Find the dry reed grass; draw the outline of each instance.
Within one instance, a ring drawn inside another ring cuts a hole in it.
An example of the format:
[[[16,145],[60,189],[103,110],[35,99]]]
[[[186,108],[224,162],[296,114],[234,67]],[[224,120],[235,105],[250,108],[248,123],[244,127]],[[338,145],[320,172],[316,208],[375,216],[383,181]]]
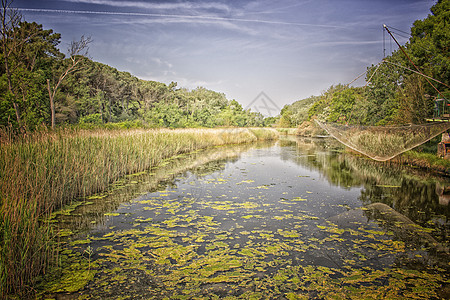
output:
[[[450,123],[433,123],[421,125],[391,126],[362,126],[350,125],[350,126],[333,123],[324,123],[316,122],[331,135],[348,147],[369,157],[375,160],[382,161],[387,161],[402,153],[412,149],[426,142],[450,128]]]
[[[129,173],[139,172],[158,165],[160,161],[171,156],[203,148],[228,144],[236,144],[255,141],[259,139],[272,139],[278,136],[277,131],[269,129],[222,128],[218,129],[185,129],[175,130],[163,129],[145,130],[141,129],[125,130],[77,130],[61,129],[55,132],[50,132],[45,130],[17,138],[6,129],[0,129],[0,299],[10,294],[17,294],[22,296],[32,293],[33,282],[38,275],[44,273],[50,262],[54,262],[56,251],[55,234],[48,221],[51,212],[78,197],[84,196],[104,190],[111,182]]]

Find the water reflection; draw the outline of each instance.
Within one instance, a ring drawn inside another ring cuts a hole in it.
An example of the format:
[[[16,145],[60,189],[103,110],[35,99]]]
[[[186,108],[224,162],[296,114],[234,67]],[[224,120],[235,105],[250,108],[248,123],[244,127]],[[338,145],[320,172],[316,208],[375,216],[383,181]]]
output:
[[[194,173],[200,177],[206,176],[224,168],[226,163],[238,160],[241,154],[255,147],[267,147],[272,145],[276,142],[263,142],[256,144],[248,144],[218,147],[211,149],[201,150],[186,154],[173,157],[162,162],[156,167],[145,172],[128,175],[112,184],[108,190],[103,193],[80,199],[54,215],[54,220],[60,229],[68,229],[74,232],[86,232],[105,223],[115,211],[119,208],[121,204],[129,202],[134,198],[140,195],[166,188],[175,185],[187,172]]]
[[[441,205],[448,206],[450,201],[450,184],[438,182],[436,185],[436,194],[438,195],[439,199],[439,204]]]
[[[130,175],[106,193],[89,198],[81,205],[57,216],[61,227],[92,229],[84,236],[72,236],[66,246],[70,268],[81,268],[90,274],[91,259],[95,267],[79,295],[95,298],[133,298],[137,293],[144,298],[213,298],[228,297],[244,299],[271,299],[323,298],[346,295],[350,298],[399,298],[422,289],[422,295],[432,295],[438,298],[439,286],[447,281],[447,251],[449,206],[439,204],[445,201],[447,179],[383,163],[376,163],[347,153],[331,139],[301,139],[285,138],[275,143],[246,145],[213,149],[182,156],[166,161],[158,168],[142,174]],[[61,283],[70,282],[71,272],[65,271]],[[81,262],[73,257],[82,257]],[[87,252],[89,264],[85,262]]]
[[[339,145],[332,140],[323,139],[298,138],[284,142],[288,144],[295,145],[298,152],[295,156],[285,153],[282,157],[293,161],[300,165],[319,170],[330,183],[343,188],[362,187],[360,199],[364,205],[379,202],[386,204],[420,224],[424,225],[436,215],[446,216],[446,222],[450,214],[448,203],[450,198],[450,178],[436,176],[424,171],[397,165],[387,162],[383,163],[374,161],[342,151]]]
[[[290,159],[300,165],[319,170],[324,177],[332,184],[347,189],[353,187],[361,187],[361,193],[358,199],[366,206],[375,203],[384,203],[413,222],[430,231],[433,237],[445,248],[449,248],[448,238],[450,234],[450,209],[449,205],[450,193],[450,178],[433,175],[425,171],[409,168],[386,162],[378,162],[344,152],[340,150],[333,140],[327,140],[303,138],[298,138],[286,142],[286,144],[295,145],[298,152],[296,156],[284,155],[284,159]],[[397,235],[407,243],[414,244],[414,239],[409,235]],[[366,217],[374,219],[373,214]],[[415,246],[421,246],[415,240]],[[444,260],[449,259],[446,254]],[[385,228],[392,229],[391,225]]]

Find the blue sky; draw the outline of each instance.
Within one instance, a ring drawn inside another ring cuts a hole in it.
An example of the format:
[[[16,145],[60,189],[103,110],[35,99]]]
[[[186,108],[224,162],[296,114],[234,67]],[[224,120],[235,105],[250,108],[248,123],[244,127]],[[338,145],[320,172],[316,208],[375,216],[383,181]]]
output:
[[[413,21],[427,17],[436,0],[300,0],[216,1],[94,0],[14,0],[13,7],[21,8],[25,21],[35,21],[62,34],[61,50],[65,52],[70,41],[79,39],[82,34],[93,38],[89,53],[92,59],[131,73],[141,79],[165,82],[177,81],[179,87],[193,88],[200,86],[224,93],[230,99],[235,99],[246,108],[262,91],[280,108],[297,100],[319,94],[333,84],[348,83],[372,64],[378,63],[383,58],[383,23],[408,33]],[[386,40],[387,52],[397,47]],[[406,37],[396,36],[402,44],[406,42]],[[365,82],[359,81],[354,85],[361,85]]]

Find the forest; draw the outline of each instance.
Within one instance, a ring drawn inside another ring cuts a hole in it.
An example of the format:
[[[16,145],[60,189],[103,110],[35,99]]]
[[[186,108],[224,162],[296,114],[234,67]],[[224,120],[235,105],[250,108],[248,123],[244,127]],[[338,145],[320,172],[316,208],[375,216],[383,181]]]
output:
[[[123,72],[89,58],[88,49],[92,40],[88,37],[81,37],[79,41],[72,42],[66,55],[59,50],[61,35],[36,23],[23,21],[18,11],[3,9],[2,18],[0,96],[0,125],[33,130],[38,126],[53,127],[63,125],[77,124],[82,127],[91,127],[100,125],[130,127],[150,127],[183,128],[229,126],[251,127],[268,126],[275,122],[278,127],[296,127],[306,120],[317,117],[330,122],[367,125],[376,125],[421,123],[435,114],[438,99],[448,99],[450,95],[449,81],[450,75],[449,41],[450,33],[448,28],[450,5],[449,0],[440,0],[431,9],[431,14],[423,20],[414,21],[409,40],[403,47],[407,56],[399,48],[378,64],[368,66],[365,79],[369,83],[363,87],[354,87],[341,84],[332,85],[319,96],[312,96],[285,106],[277,118],[265,118],[259,113],[245,109],[235,100],[228,100],[224,94],[201,87],[191,90],[177,86],[177,82],[165,83],[142,80],[127,72]]]
[[[313,96],[283,107],[280,116],[279,125],[286,127],[296,127],[306,120],[317,118],[329,122],[337,122],[345,124],[372,125],[421,124],[428,118],[437,117],[436,112],[442,111],[450,98],[450,57],[449,53],[450,39],[450,30],[448,25],[450,20],[450,0],[440,0],[430,9],[431,13],[423,20],[416,20],[411,29],[409,41],[402,47],[407,56],[399,48],[377,65],[372,65],[367,68],[366,77],[367,87],[353,87],[342,84],[332,85],[319,96]],[[403,35],[406,33],[396,31]]]
[[[59,50],[61,35],[34,22],[30,23],[23,20],[18,11],[3,7],[2,14],[0,70],[0,126],[7,126],[32,130],[39,126],[53,127],[63,125],[78,124],[82,127],[90,127],[102,124],[118,124],[123,127],[155,127],[178,128],[213,127],[222,126],[257,127],[267,125],[262,114],[244,108],[235,100],[228,100],[224,94],[201,87],[192,90],[178,87],[176,82],[172,82],[168,85],[160,82],[141,80],[129,73],[120,71],[112,67],[92,60],[88,54],[89,44],[93,41],[88,37],[81,37],[79,41],[72,41],[66,55]]]

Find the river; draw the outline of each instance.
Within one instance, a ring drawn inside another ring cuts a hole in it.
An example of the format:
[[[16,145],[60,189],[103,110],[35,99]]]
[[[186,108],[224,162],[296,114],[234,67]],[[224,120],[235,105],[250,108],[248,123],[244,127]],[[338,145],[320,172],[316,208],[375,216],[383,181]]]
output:
[[[61,265],[43,279],[40,287],[44,295],[70,299],[211,299],[220,298],[241,299],[322,299],[326,298],[349,299],[386,299],[399,298],[438,299],[450,296],[448,240],[450,225],[449,195],[445,195],[450,184],[449,178],[435,176],[420,170],[376,162],[347,153],[334,140],[285,137],[277,141],[211,149],[179,156],[163,162],[159,167],[139,174],[132,174],[113,184],[108,191],[76,202],[55,214],[53,221],[57,224],[62,245],[59,255]]]

